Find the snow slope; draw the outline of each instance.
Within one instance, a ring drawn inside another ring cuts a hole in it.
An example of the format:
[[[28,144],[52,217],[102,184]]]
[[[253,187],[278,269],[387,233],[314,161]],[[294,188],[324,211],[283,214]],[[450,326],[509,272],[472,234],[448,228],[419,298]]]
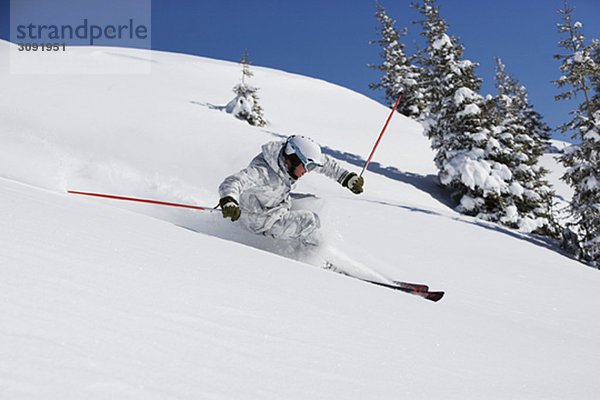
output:
[[[596,373],[600,366],[598,272],[561,255],[549,242],[455,214],[435,184],[433,156],[417,122],[395,115],[367,174],[364,194],[358,197],[321,175],[304,176],[297,191],[312,194],[296,204],[319,211],[329,243],[377,273],[446,290],[446,297],[438,304],[353,280],[277,254],[287,254],[282,244],[253,236],[214,213],[70,196],[65,189],[85,190],[212,206],[218,201],[216,187],[225,176],[247,165],[263,143],[295,132],[312,136],[349,169],[360,170],[389,111],[362,95],[326,82],[264,68],[253,68],[261,102],[271,124],[264,129],[251,127],[221,111],[241,73],[237,64],[184,55],[115,48],[73,48],[59,58],[37,57],[38,64],[68,69],[72,62],[90,62],[100,71],[135,70],[136,63],[151,62],[151,74],[32,75],[9,73],[8,43],[0,41],[0,226],[0,398],[15,399],[165,399],[287,399],[486,398],[593,399],[600,391]]]

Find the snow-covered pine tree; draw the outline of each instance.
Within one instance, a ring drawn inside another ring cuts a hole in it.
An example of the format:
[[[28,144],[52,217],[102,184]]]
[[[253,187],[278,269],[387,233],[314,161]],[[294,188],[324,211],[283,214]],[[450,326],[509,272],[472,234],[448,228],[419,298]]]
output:
[[[571,114],[574,118],[558,128],[565,132],[570,129],[576,132],[573,136],[581,141],[579,145],[572,145],[560,159],[567,169],[563,179],[575,190],[570,206],[574,222],[570,227],[577,235],[581,258],[600,267],[600,105],[593,93],[591,86],[593,80],[600,76],[600,64],[596,63],[592,56],[592,46],[585,44],[585,38],[582,32],[582,23],[573,21],[572,16],[573,8],[569,6],[565,0],[564,10],[559,10],[563,22],[558,25],[558,32],[566,36],[559,43],[559,47],[566,49],[566,54],[559,54],[554,57],[562,61],[560,69],[563,75],[554,83],[559,88],[568,89],[556,96],[556,100],[576,98],[578,94],[583,96],[583,101]]]
[[[551,209],[553,193],[549,183],[543,178],[549,172],[538,164],[539,160],[548,146],[550,128],[542,120],[541,115],[535,111],[529,103],[527,90],[519,81],[505,72],[505,65],[496,57],[496,70],[495,81],[498,94],[495,99],[497,114],[497,128],[494,132],[494,138],[499,144],[489,148],[490,158],[505,165],[510,169],[512,176],[506,200],[507,204],[513,210],[501,221],[506,225],[528,232],[534,232],[552,236],[556,235],[551,220]]]
[[[252,125],[257,126],[263,126],[267,125],[267,122],[263,115],[263,110],[259,103],[259,98],[257,94],[258,89],[250,85],[245,82],[246,78],[254,76],[249,67],[253,63],[248,60],[248,51],[246,50],[244,55],[241,60],[242,68],[242,79],[241,83],[234,86],[233,91],[237,96],[226,105],[226,111],[241,119],[245,120]]]
[[[492,99],[484,99],[479,93],[481,81],[475,74],[476,64],[468,60],[461,60],[464,50],[456,38],[447,34],[448,25],[440,15],[434,0],[424,0],[422,5],[411,3],[426,19],[418,22],[423,26],[423,34],[427,39],[427,46],[421,54],[420,64],[429,69],[430,80],[427,95],[429,116],[424,120],[425,134],[432,140],[432,148],[436,151],[435,162],[439,170],[440,183],[453,191],[453,195],[459,202],[457,209],[461,212],[487,220],[500,221],[514,210],[507,207],[505,199],[509,191],[509,183],[512,178],[511,171],[503,164],[489,158],[490,149],[500,144],[491,140],[494,127],[494,109]]]
[[[448,29],[447,22],[439,15],[439,8],[435,4],[435,0],[424,0],[424,4],[415,3],[411,3],[410,6],[416,9],[426,18],[422,20],[413,22],[422,26],[421,36],[424,36],[427,42],[427,46],[417,52],[414,56],[414,60],[421,68],[421,83],[423,86],[422,93],[426,108],[424,115],[426,116],[432,112],[431,107],[439,103],[443,95],[441,88],[437,86],[440,77],[435,76],[434,69],[434,49],[433,45],[438,38],[442,38],[446,33]],[[459,41],[455,38],[452,38],[456,44]]]
[[[600,104],[600,74],[595,76],[591,76],[590,79],[592,84],[592,88],[594,92],[592,99],[596,104]],[[593,60],[596,65],[600,65],[600,39],[593,39],[592,42],[592,56],[591,54]]]
[[[561,159],[567,170],[563,178],[568,184],[574,188],[574,193],[570,206],[575,223],[569,227],[578,235],[581,258],[600,268],[600,110],[595,112],[590,120],[590,129],[585,130],[581,138],[581,144],[572,146],[567,150]]]
[[[382,64],[378,65],[369,64],[368,67],[380,70],[383,74],[378,83],[373,83],[368,86],[372,89],[384,90],[386,103],[391,106],[396,102],[401,90],[404,90],[402,101],[396,110],[406,116],[418,118],[426,107],[423,100],[420,68],[412,64],[410,59],[405,54],[405,45],[399,41],[400,37],[406,35],[406,28],[400,32],[395,26],[396,21],[388,16],[384,7],[378,3],[375,15],[380,24],[376,29],[380,39],[376,41],[369,41],[370,44],[378,43],[382,50],[380,55],[383,60]]]

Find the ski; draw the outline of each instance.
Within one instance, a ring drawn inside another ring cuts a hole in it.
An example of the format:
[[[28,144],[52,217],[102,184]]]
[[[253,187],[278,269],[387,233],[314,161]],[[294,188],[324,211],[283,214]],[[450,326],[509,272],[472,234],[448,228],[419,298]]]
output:
[[[422,284],[418,284],[400,281],[393,281],[393,283],[399,286],[416,291],[421,292],[428,292],[430,288],[426,285]]]
[[[415,295],[434,302],[440,301],[446,292],[440,291],[429,291],[429,286],[424,284],[419,284],[400,281],[391,281],[394,283],[387,283],[365,279],[351,275],[344,271],[338,268],[332,263],[327,261],[323,268],[358,280],[391,289],[396,290]]]
[[[395,284],[391,284],[375,281],[360,279],[366,282],[380,286],[381,286],[411,294],[416,295],[425,299],[435,302],[439,301],[444,296],[445,292],[441,291],[435,291],[423,290],[424,287],[428,289],[428,285],[416,284],[410,284],[410,283],[394,281]]]

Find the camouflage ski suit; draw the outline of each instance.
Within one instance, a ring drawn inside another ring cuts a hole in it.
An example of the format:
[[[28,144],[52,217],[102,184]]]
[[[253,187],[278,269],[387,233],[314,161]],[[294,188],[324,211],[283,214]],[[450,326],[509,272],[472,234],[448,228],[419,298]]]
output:
[[[312,211],[304,210],[291,210],[291,200],[290,193],[295,187],[297,180],[291,177],[287,170],[282,152],[285,142],[271,142],[262,146],[262,152],[253,159],[247,168],[226,178],[219,187],[219,193],[222,198],[228,196],[238,201],[241,211],[240,220],[250,231],[275,238],[292,239],[299,239],[304,245],[319,245],[319,216]],[[349,173],[330,157],[323,155],[323,167],[317,167],[314,171],[324,174],[342,184]]]

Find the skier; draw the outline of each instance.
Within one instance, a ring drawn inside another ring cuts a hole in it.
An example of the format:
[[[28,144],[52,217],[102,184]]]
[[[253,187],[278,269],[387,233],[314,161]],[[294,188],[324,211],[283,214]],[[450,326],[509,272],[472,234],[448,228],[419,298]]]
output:
[[[356,174],[345,169],[327,155],[322,154],[320,146],[310,138],[299,135],[291,135],[285,142],[275,141],[262,145],[262,152],[253,159],[248,167],[226,178],[219,187],[220,201],[223,217],[235,221],[239,219],[250,231],[275,238],[299,240],[305,246],[318,246],[320,239],[320,222],[317,214],[307,210],[291,210],[291,201],[290,192],[295,186],[298,179],[308,172],[315,171],[323,174],[335,180],[356,194],[362,194],[364,179]]]

